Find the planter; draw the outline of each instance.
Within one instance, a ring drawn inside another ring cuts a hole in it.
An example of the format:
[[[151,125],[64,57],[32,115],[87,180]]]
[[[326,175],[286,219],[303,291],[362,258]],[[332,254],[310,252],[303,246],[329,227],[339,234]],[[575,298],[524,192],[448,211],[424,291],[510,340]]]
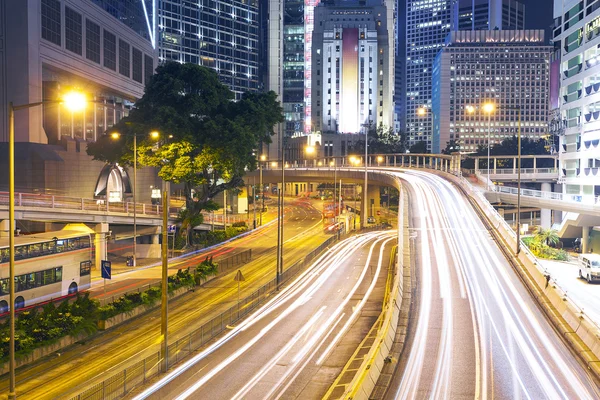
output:
[[[133,310],[119,314],[106,320],[98,320],[98,330],[106,330],[118,325],[138,316],[139,315],[152,310],[160,306],[160,301],[158,301],[152,305],[147,304],[143,304],[136,307]],[[188,292],[190,288],[184,287],[176,290],[168,297],[171,299],[176,298]]]
[[[87,333],[82,333],[76,336],[66,336],[60,339],[55,343],[45,346],[37,348],[27,355],[17,356],[15,362],[17,367],[31,363],[71,345],[87,337]],[[4,374],[9,372],[9,362],[6,362],[0,365],[0,375]]]

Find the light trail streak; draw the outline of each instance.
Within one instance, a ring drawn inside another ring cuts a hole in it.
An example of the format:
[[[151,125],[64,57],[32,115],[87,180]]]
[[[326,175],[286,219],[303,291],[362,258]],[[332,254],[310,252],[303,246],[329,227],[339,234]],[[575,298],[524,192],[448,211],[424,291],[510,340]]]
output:
[[[328,252],[321,256],[304,272],[289,285],[283,289],[272,299],[227,334],[203,351],[190,359],[164,377],[156,383],[135,397],[136,400],[145,399],[167,384],[210,354],[211,354],[244,330],[254,325],[279,308],[293,297],[308,287],[308,293],[313,292],[314,287],[320,287],[325,280],[324,276],[329,276],[359,248],[365,243],[376,238],[377,233],[369,233],[354,237],[346,241],[336,244]],[[221,364],[193,385],[181,395],[189,396],[210,379],[247,350],[283,319],[306,301],[306,297],[300,295],[297,299],[263,329],[252,340],[229,357],[227,363]]]
[[[465,285],[473,327],[475,362],[474,397],[484,399],[495,394],[494,379],[509,391],[513,398],[577,398],[584,399],[599,398],[598,390],[557,337],[548,328],[540,310],[532,307],[525,297],[529,295],[516,282],[520,283],[506,260],[499,255],[497,246],[469,204],[453,185],[432,174],[418,171],[407,171],[396,175],[412,188],[414,195],[412,202],[418,213],[421,252],[425,255],[419,264],[422,274],[421,305],[415,333],[415,338],[396,398],[408,399],[426,396],[437,398],[452,398],[450,372],[455,370],[453,357],[448,351],[448,342],[454,340],[451,332],[452,322],[448,317],[454,310],[450,309],[446,296],[451,288],[449,281],[452,277],[450,268],[454,268],[460,286]],[[422,320],[431,318],[431,275],[426,264],[432,262],[428,252],[424,247],[434,248],[442,303],[442,326],[437,334],[439,342],[435,360],[436,369],[431,382],[422,380],[423,368],[424,343],[428,335],[428,324]],[[510,372],[491,368],[501,365],[501,360],[507,364]],[[450,253],[451,264],[442,254],[446,249]],[[465,288],[459,288],[462,298]],[[428,218],[422,218],[423,213],[427,213]],[[489,377],[493,384],[489,388]]]

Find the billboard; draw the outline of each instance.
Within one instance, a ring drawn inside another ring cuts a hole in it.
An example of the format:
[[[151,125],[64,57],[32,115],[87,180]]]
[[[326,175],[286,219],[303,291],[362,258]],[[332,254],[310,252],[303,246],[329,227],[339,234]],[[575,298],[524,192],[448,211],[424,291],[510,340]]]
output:
[[[339,130],[343,133],[358,133],[360,130],[359,115],[359,94],[358,87],[359,83],[358,74],[358,44],[359,32],[358,28],[344,28],[342,34],[342,62],[341,91],[339,100],[340,104],[340,113]]]

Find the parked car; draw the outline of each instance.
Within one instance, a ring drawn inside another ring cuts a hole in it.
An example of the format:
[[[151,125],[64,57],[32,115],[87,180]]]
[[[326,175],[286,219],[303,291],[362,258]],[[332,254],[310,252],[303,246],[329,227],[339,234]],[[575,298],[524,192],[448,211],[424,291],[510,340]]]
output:
[[[591,253],[587,253],[585,254],[581,254],[578,256],[579,264],[579,277],[585,279],[590,283],[596,281],[600,281],[600,255]]]

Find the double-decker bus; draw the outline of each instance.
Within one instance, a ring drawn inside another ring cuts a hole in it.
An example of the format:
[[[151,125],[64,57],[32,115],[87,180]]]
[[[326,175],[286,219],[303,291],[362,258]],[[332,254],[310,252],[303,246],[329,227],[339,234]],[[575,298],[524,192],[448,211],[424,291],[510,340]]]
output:
[[[322,212],[323,220],[323,228],[325,233],[334,233],[338,231],[341,225],[337,221],[336,216],[341,214],[340,204],[337,202],[329,201],[323,202],[323,214]],[[342,202],[341,207],[344,207]]]
[[[56,232],[49,232],[15,237],[15,310],[36,304],[71,295],[90,287],[92,261],[92,243],[90,234],[82,232],[64,230]],[[8,238],[0,238],[0,315],[9,311],[9,249]]]

